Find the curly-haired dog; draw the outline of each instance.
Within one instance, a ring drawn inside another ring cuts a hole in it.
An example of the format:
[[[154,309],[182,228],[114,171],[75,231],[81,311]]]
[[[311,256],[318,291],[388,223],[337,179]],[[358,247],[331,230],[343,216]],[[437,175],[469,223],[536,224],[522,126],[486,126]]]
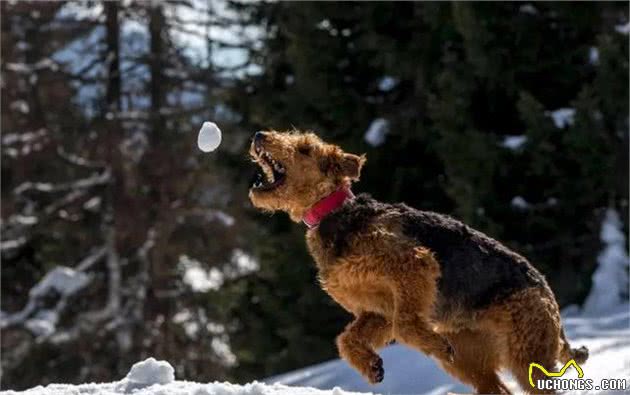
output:
[[[572,358],[579,362],[585,361],[588,355],[586,348],[572,349],[565,338],[561,324],[558,305],[544,277],[524,258],[495,240],[446,215],[416,210],[403,204],[387,204],[378,202],[366,195],[354,196],[350,190],[351,182],[358,180],[366,157],[346,153],[337,146],[325,143],[312,133],[280,133],[272,131],[255,133],[249,154],[262,170],[250,191],[250,199],[256,207],[268,211],[281,210],[287,212],[293,221],[304,221],[308,227],[306,238],[309,250],[316,262],[322,287],[337,302],[356,317],[337,339],[340,355],[372,383],[380,382],[384,375],[382,361],[375,351],[394,339],[436,358],[445,370],[482,393],[508,393],[507,389],[496,374],[501,368],[510,370],[524,390],[532,390],[528,380],[528,367],[531,362],[538,362],[550,370]]]

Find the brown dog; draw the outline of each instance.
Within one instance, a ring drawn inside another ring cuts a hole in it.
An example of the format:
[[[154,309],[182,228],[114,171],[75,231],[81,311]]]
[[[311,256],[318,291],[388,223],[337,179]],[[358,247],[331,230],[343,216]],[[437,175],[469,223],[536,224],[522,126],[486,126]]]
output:
[[[384,374],[382,359],[374,352],[394,339],[436,358],[446,371],[482,393],[509,393],[496,373],[503,368],[510,370],[524,390],[531,391],[528,374],[529,363],[536,362],[550,370],[572,358],[580,363],[586,360],[588,352],[585,348],[571,349],[565,338],[556,301],[544,278],[527,260],[491,238],[448,216],[416,210],[403,204],[382,204],[366,195],[353,196],[349,189],[352,182],[358,180],[366,157],[346,153],[338,146],[325,143],[312,133],[281,133],[273,132],[256,132],[249,153],[262,170],[250,191],[250,199],[256,207],[268,211],[283,210],[296,222],[304,221],[309,228],[306,235],[308,247],[316,262],[322,287],[337,302],[356,317],[337,339],[340,355],[372,383],[381,382]]]

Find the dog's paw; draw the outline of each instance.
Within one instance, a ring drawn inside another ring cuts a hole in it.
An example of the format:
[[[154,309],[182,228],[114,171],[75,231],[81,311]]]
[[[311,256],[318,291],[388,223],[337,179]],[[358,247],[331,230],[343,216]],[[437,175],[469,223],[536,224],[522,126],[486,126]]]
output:
[[[371,384],[379,383],[383,380],[384,376],[384,372],[383,363],[382,359],[377,356],[370,361],[370,370],[368,374],[368,379]]]

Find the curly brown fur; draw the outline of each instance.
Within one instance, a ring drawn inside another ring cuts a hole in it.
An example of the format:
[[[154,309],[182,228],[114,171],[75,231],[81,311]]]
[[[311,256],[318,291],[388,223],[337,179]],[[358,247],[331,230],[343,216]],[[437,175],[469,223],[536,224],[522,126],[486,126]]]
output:
[[[446,371],[482,393],[509,393],[496,373],[503,368],[511,370],[524,390],[530,390],[527,375],[528,363],[537,362],[551,369],[571,356],[585,361],[587,349],[571,349],[564,337],[557,303],[543,276],[524,258],[497,241],[448,216],[414,209],[402,204],[386,204],[378,202],[366,195],[359,195],[325,217],[317,227],[308,230],[306,237],[309,250],[317,265],[322,288],[344,308],[357,317],[336,340],[340,354],[372,383],[381,381],[384,374],[382,362],[376,351],[393,339],[435,357]],[[264,210],[283,210],[295,221],[300,221],[307,210],[324,197],[341,187],[357,181],[366,158],[344,152],[337,146],[325,143],[313,134],[267,132],[259,135],[249,152],[253,159],[264,168],[270,161],[279,165],[283,177],[268,176],[265,185],[271,185],[268,189],[252,188],[249,195],[255,206]]]

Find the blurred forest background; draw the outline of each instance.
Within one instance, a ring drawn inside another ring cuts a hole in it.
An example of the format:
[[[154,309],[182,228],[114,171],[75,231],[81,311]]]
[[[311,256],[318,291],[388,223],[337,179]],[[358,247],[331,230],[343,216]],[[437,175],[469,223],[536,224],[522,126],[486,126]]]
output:
[[[562,306],[584,302],[602,245],[599,234],[604,211],[614,208],[628,230],[628,2],[430,3],[241,2],[224,0],[125,1],[117,2],[1,2],[2,238],[1,344],[3,389],[19,389],[52,382],[110,381],[120,379],[134,362],[151,355],[172,362],[178,377],[199,381],[228,379],[242,383],[335,357],[334,337],[350,318],[318,288],[314,266],[305,249],[303,225],[291,224],[286,215],[265,216],[254,211],[246,197],[252,169],[245,155],[252,133],[261,129],[309,129],[355,153],[366,153],[369,160],[356,190],[386,201],[402,201],[421,209],[450,213],[522,252],[547,276]],[[196,147],[197,132],[204,120],[214,120],[223,130],[223,145],[213,154],[202,154]]]

